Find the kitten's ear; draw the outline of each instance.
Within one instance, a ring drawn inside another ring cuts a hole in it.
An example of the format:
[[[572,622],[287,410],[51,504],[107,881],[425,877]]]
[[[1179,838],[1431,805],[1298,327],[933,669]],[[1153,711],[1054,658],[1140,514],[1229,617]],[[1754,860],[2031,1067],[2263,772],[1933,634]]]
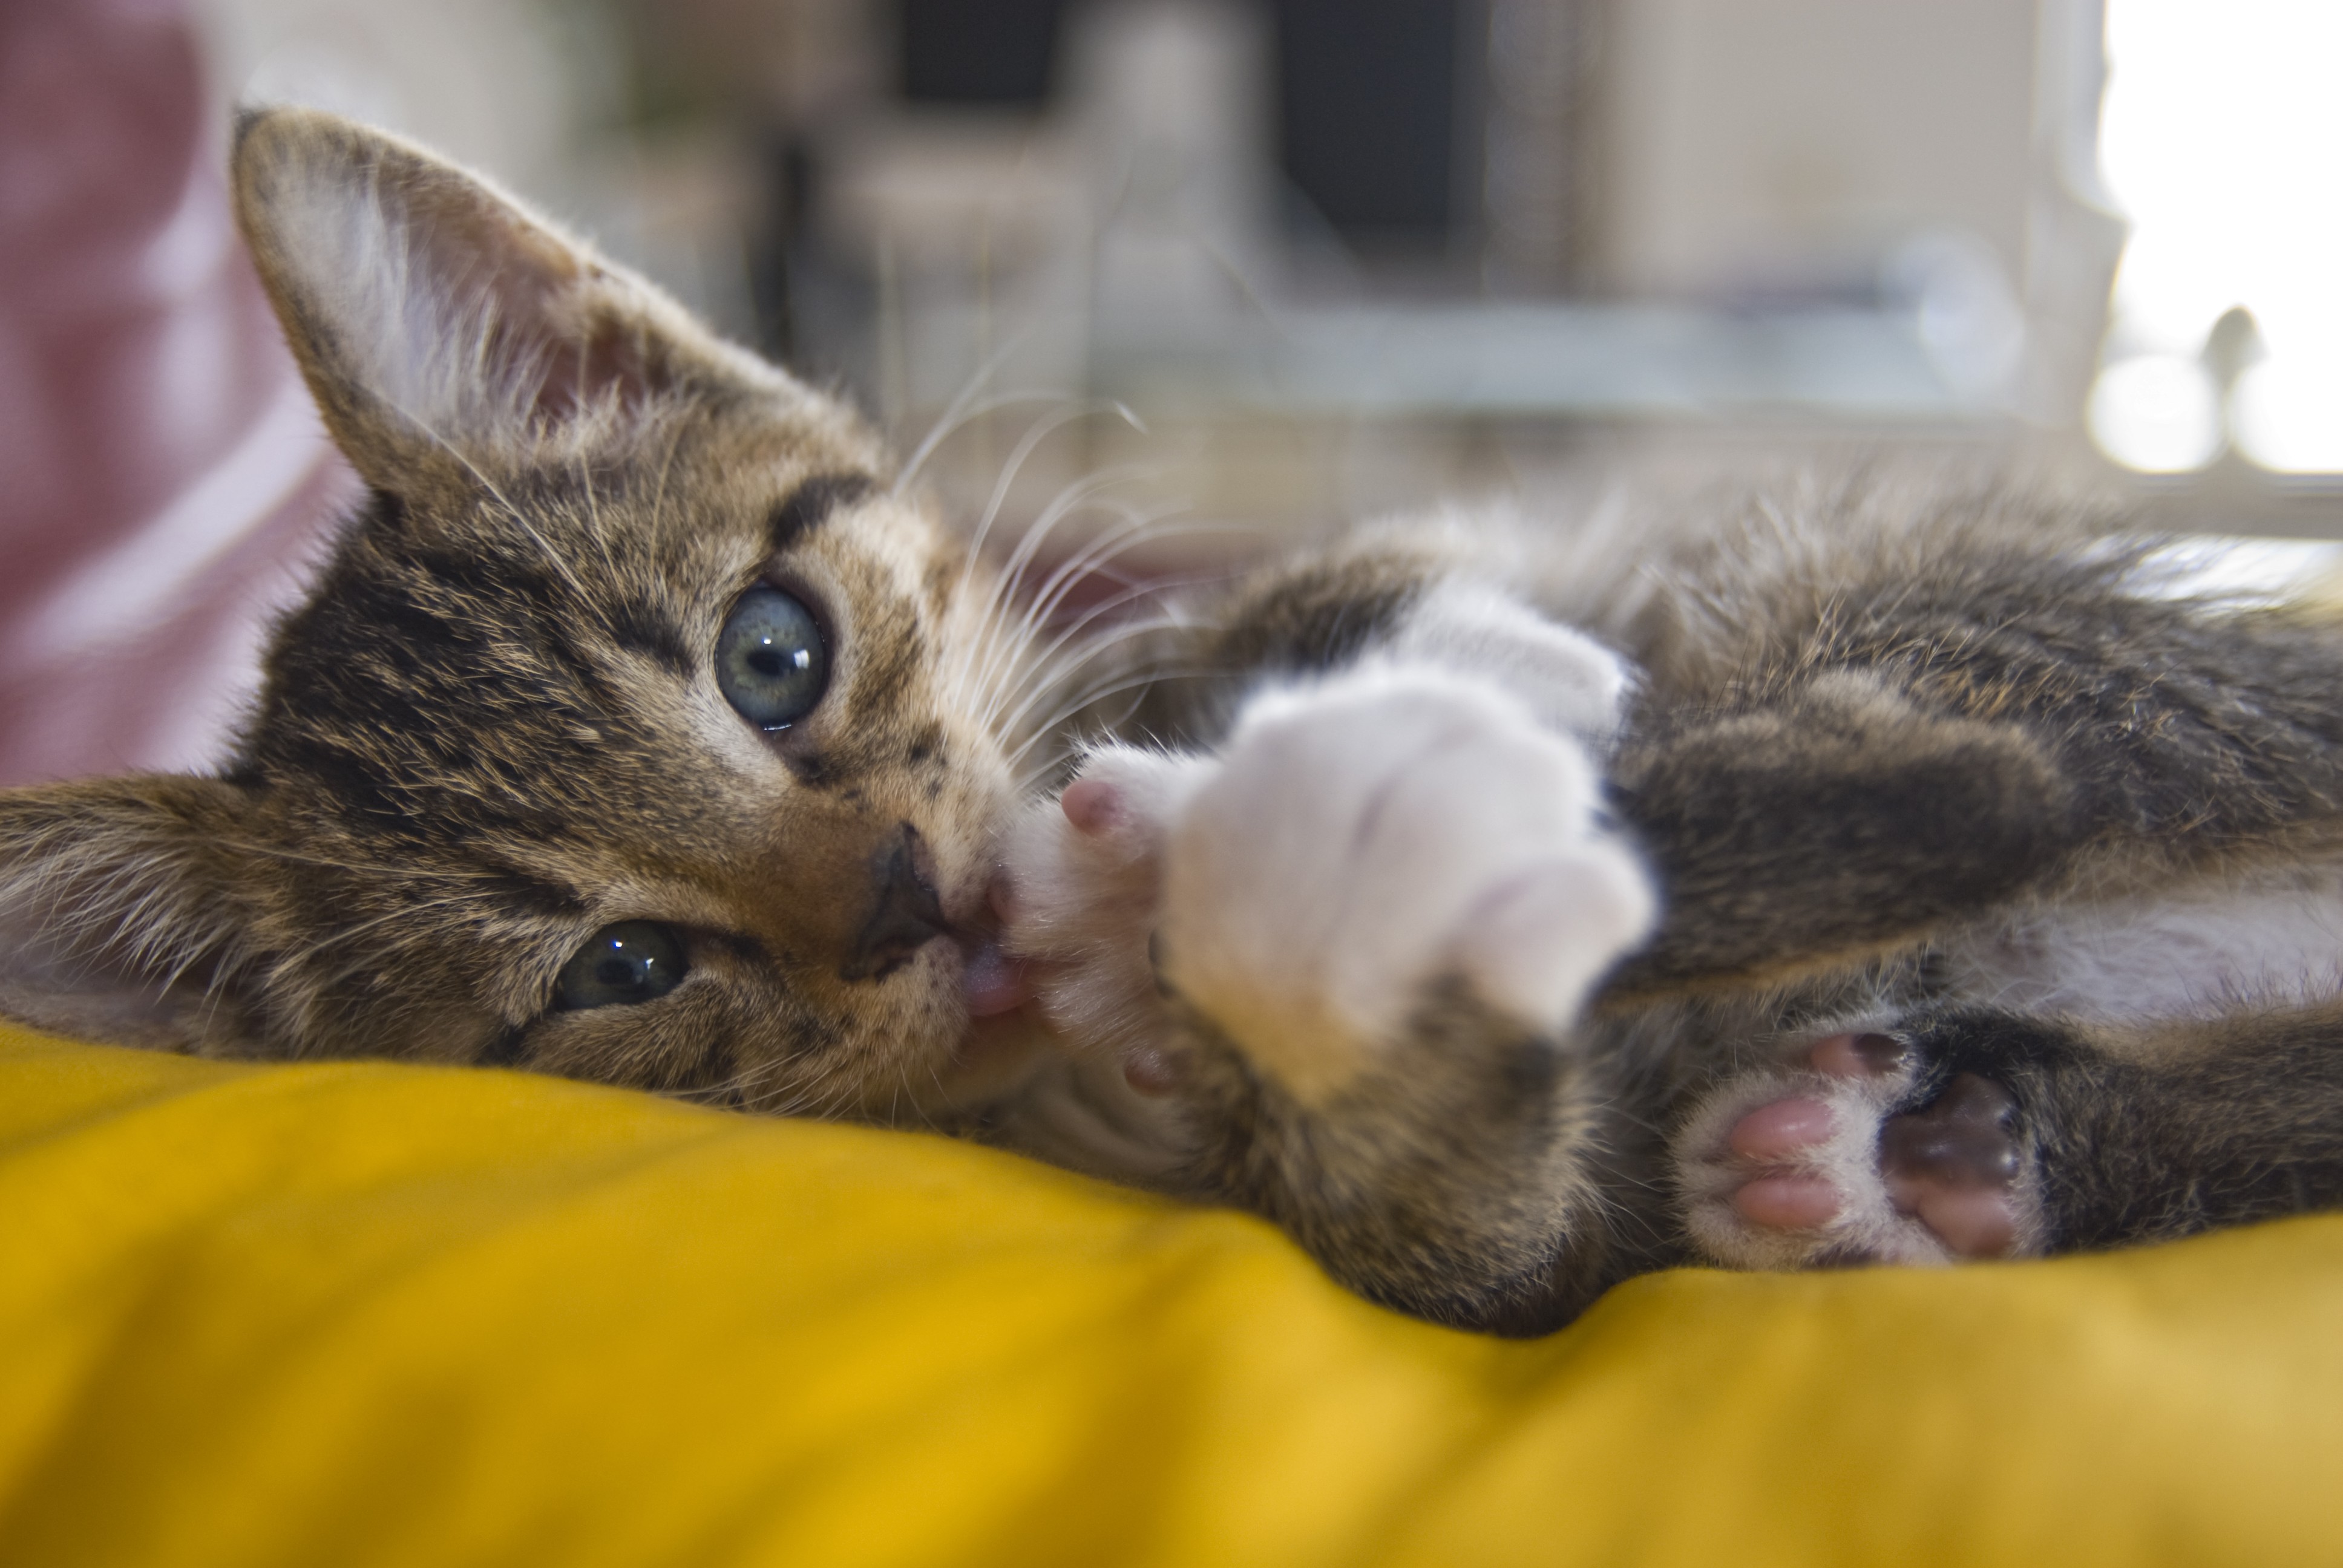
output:
[[[237,216],[295,353],[337,442],[369,482],[396,491],[417,464],[522,451],[584,418],[623,416],[663,394],[693,387],[789,387],[779,372],[715,340],[652,286],[606,261],[476,177],[407,143],[316,110],[282,108],[249,112],[239,120],[233,165]]]
[[[223,781],[180,776],[133,776],[0,791],[0,1014],[52,1031],[106,1042],[222,1053],[255,1049],[240,990],[255,916],[254,879],[267,873],[249,847],[256,796]]]

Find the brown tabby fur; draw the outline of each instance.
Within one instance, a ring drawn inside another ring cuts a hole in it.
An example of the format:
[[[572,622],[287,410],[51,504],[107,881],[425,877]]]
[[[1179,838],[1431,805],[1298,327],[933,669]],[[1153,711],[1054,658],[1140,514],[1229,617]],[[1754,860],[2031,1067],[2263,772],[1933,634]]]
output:
[[[0,807],[13,926],[37,940],[41,982],[12,988],[10,1010],[32,1020],[210,1053],[490,1060],[744,1103],[880,1116],[932,1101],[937,1065],[963,1026],[953,970],[932,953],[885,987],[840,978],[868,908],[869,868],[913,823],[946,910],[964,919],[981,907],[1008,772],[999,746],[949,689],[955,653],[975,635],[960,553],[919,501],[890,493],[881,447],[845,409],[703,332],[660,297],[424,153],[319,115],[287,110],[246,121],[236,152],[239,216],[331,432],[374,490],[302,606],[277,631],[256,709],[219,777],[110,779],[10,795]],[[367,188],[424,236],[409,266],[439,267],[453,289],[484,253],[505,257],[481,357],[530,379],[499,401],[457,390],[436,428],[389,406],[349,337],[369,282],[322,270],[303,202]],[[769,571],[819,596],[842,657],[822,712],[774,744],[745,728],[706,682],[701,656],[735,598]],[[555,970],[590,932],[615,918],[649,915],[684,928],[700,984],[659,1017],[543,1010]]]
[[[524,1067],[771,1111],[920,1123],[1027,1143],[992,1093],[1027,1059],[969,1049],[960,967],[993,923],[986,903],[1014,777],[1003,697],[1027,671],[996,581],[894,477],[882,447],[844,407],[705,333],[647,286],[428,154],[319,114],[286,109],[247,118],[235,153],[240,220],[327,423],[373,492],[271,647],[262,694],[216,775],[100,779],[0,794],[0,1010],[93,1037],[222,1056],[369,1055]],[[1522,1332],[1560,1322],[1611,1280],[1688,1255],[1665,1145],[1700,1096],[1815,1022],[1884,1007],[1918,1066],[1905,1107],[1924,1113],[1958,1071],[2002,1084],[2017,1105],[2007,1136],[2036,1207],[2025,1251],[2115,1244],[2343,1200],[2343,1063],[2336,1004],[2241,1005],[2217,1019],[2130,1028],[1999,1014],[1942,988],[1946,945],[2020,911],[2146,896],[2343,858],[2343,638],[2325,621],[2143,596],[2137,554],[2097,543],[2101,526],[1997,493],[1923,497],[1859,486],[1644,545],[1529,568],[1524,593],[1628,654],[1643,678],[1604,760],[1612,807],[1664,893],[1664,920],[1564,1039],[1540,1038],[1450,980],[1423,994],[1401,1039],[1315,1098],[1298,1096],[1182,996],[1161,1001],[1177,1076],[1161,1186],[1267,1212],[1363,1293],[1433,1318]],[[1256,574],[1197,628],[1126,646],[1141,690],[1123,732],[1203,748],[1263,679],[1340,668],[1376,647],[1470,542],[1366,535]],[[740,594],[767,581],[814,605],[838,664],[820,708],[778,737],[747,727],[715,689],[707,651]],[[654,1006],[549,1010],[556,973],[598,928],[632,919],[682,931],[692,978]],[[945,939],[897,941],[888,922],[907,867],[939,902]]]

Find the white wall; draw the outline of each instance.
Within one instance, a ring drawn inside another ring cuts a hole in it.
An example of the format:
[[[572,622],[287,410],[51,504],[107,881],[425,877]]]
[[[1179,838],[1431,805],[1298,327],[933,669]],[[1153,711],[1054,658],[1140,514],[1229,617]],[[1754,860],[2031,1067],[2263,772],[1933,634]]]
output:
[[[2035,105],[2036,0],[1614,0],[1607,12],[1598,176],[1602,221],[1596,275],[1604,286],[1634,293],[1703,293],[1766,283],[1795,285],[1847,271],[1912,232],[1946,226],[1969,230],[1993,246],[2007,278],[2023,278]]]

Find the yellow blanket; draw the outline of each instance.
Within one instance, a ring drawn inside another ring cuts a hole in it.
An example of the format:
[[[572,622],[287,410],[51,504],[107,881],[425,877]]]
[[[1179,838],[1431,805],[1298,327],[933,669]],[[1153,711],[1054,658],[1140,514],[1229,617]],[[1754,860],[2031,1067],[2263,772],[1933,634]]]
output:
[[[1268,1226],[1234,1214],[1190,1211],[941,1139],[754,1120],[524,1076],[356,1064],[232,1068],[0,1032],[0,1563],[45,1565],[1115,1563],[2295,1564],[2343,1559],[2343,1219],[2301,1220],[2132,1255],[2026,1265],[1774,1277],[1682,1271],[1619,1288],[1574,1328],[1538,1343],[1500,1343],[1403,1321],[1343,1294]]]

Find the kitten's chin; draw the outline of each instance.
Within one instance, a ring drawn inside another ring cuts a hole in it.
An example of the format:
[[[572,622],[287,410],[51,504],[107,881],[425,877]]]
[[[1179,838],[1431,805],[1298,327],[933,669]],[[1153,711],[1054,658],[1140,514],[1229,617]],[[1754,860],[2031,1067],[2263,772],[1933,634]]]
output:
[[[955,1108],[965,1111],[976,1110],[1005,1098],[1022,1086],[1051,1053],[1049,1035],[1028,1013],[1021,1010],[975,1020],[955,1047],[942,1081]]]
[[[1001,952],[996,937],[961,931],[934,944],[928,955],[947,966],[932,980],[960,1004],[964,1021],[956,1037],[936,1042],[936,1063],[930,1081],[941,1091],[942,1111],[975,1111],[1016,1091],[1051,1052],[1051,1035],[1035,1015],[1023,963]]]

